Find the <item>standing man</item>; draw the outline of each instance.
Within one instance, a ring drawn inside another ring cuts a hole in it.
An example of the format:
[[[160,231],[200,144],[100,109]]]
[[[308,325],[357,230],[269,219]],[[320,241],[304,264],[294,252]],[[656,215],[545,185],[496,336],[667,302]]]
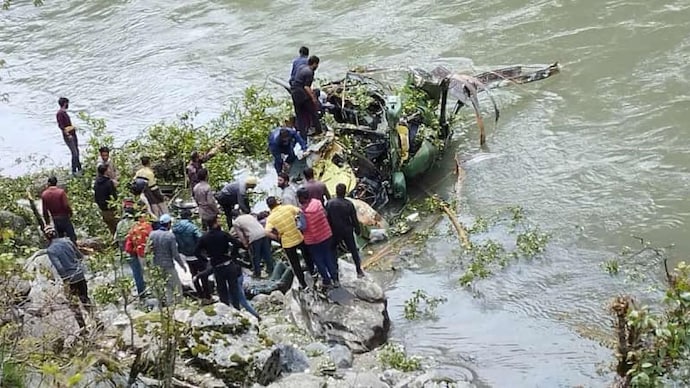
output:
[[[306,188],[310,195],[310,197],[319,200],[323,205],[326,200],[330,200],[331,196],[326,186],[323,182],[319,181],[314,178],[314,171],[311,167],[307,167],[303,172],[304,177],[306,181],[303,186]]]
[[[315,120],[319,105],[318,101],[312,87],[315,72],[319,65],[319,59],[316,55],[308,58],[307,65],[299,68],[291,85],[291,92],[296,118],[296,128],[303,138],[306,140],[309,128],[316,126]]]
[[[272,274],[274,267],[274,262],[272,257],[270,241],[264,232],[264,228],[254,215],[242,213],[240,210],[239,215],[233,220],[232,224],[240,240],[245,248],[248,249],[252,256],[253,274],[254,278],[260,278],[261,274],[261,267],[260,262],[263,261],[266,267],[267,274]]]
[[[307,150],[307,145],[304,139],[294,128],[294,117],[291,117],[284,122],[283,126],[275,128],[269,135],[268,140],[269,149],[274,159],[274,166],[278,174],[282,173],[285,167],[286,171],[289,167],[297,158],[293,149],[298,142],[303,152]],[[288,156],[283,161],[283,155]]]
[[[222,144],[216,144],[209,152],[202,156],[200,155],[198,151],[193,151],[190,156],[190,161],[186,168],[186,173],[189,180],[190,185],[189,187],[193,189],[196,184],[200,182],[198,175],[198,171],[203,168],[203,164],[209,160],[216,155],[220,148],[221,148]]]
[[[306,188],[300,188],[296,193],[306,220],[306,227],[303,232],[304,242],[322,278],[322,285],[324,288],[339,287],[338,275],[335,263],[334,251],[332,249],[332,232],[323,206],[319,200],[310,197],[309,193]]]
[[[49,242],[47,253],[49,260],[62,279],[67,289],[70,309],[73,311],[76,321],[82,330],[86,325],[80,307],[80,303],[88,313],[92,313],[93,308],[88,293],[87,283],[84,276],[84,269],[81,261],[83,256],[72,242],[63,238],[59,238],[52,226],[48,225],[44,230],[45,237]]]
[[[333,233],[333,249],[337,254],[337,247],[343,241],[351,254],[355,265],[358,277],[364,277],[364,273],[361,267],[361,261],[353,233],[360,234],[360,224],[357,218],[356,210],[352,202],[345,198],[346,192],[346,188],[345,184],[339,183],[336,187],[336,198],[327,202],[326,209],[329,223]]]
[[[191,275],[195,278],[193,284],[198,296],[204,304],[212,303],[211,296],[211,289],[208,280],[208,275],[202,276],[196,276],[207,269],[208,260],[203,257],[197,257],[195,250],[202,233],[195,224],[190,221],[191,213],[190,209],[182,209],[180,212],[180,220],[173,226],[172,231],[176,239],[179,253],[189,267]]]
[[[281,204],[288,205],[299,206],[299,202],[297,200],[296,191],[290,183],[290,179],[288,173],[279,173],[277,181],[278,187],[282,189]]]
[[[53,176],[48,179],[48,187],[43,192],[41,196],[42,202],[42,209],[43,215],[46,225],[51,224],[51,216],[55,232],[57,233],[58,237],[69,237],[72,242],[76,245],[76,236],[73,224],[71,223],[72,210],[65,192],[63,189],[57,187],[57,178]]]
[[[78,139],[76,133],[76,128],[72,125],[70,117],[67,112],[69,105],[69,100],[63,96],[58,99],[59,109],[56,114],[56,117],[58,126],[62,132],[63,139],[70,150],[71,156],[71,170],[73,175],[76,175],[82,171],[82,166],[79,157]]]
[[[304,239],[302,234],[297,227],[296,218],[300,213],[300,208],[290,205],[280,205],[275,197],[270,196],[266,199],[266,203],[270,210],[270,213],[266,220],[265,229],[266,235],[272,239],[280,242],[288,258],[293,271],[299,282],[302,289],[306,289],[308,286],[305,280],[304,274],[297,251],[299,248],[305,261],[307,268],[312,275],[315,273],[314,264],[304,244]]]
[[[102,164],[97,167],[98,175],[94,183],[94,195],[95,201],[99,208],[103,219],[112,236],[115,232],[117,227],[117,220],[115,214],[116,207],[112,204],[117,198],[117,191],[114,183],[109,177],[105,175],[108,169],[107,165]]]
[[[165,202],[165,198],[157,185],[157,181],[154,173],[150,166],[150,158],[147,156],[142,156],[141,161],[142,166],[135,174],[135,179],[138,185],[144,186],[142,193],[147,201],[151,211],[156,217],[160,217],[164,214],[168,214],[168,208]]]
[[[144,298],[146,290],[146,286],[144,278],[144,266],[146,259],[146,246],[150,235],[152,231],[152,226],[148,219],[149,217],[148,213],[142,211],[137,214],[133,214],[134,217],[138,218],[137,222],[133,224],[127,232],[125,237],[124,248],[125,252],[129,255],[128,263],[130,266],[139,297]],[[134,208],[131,212],[134,213]]]
[[[181,282],[175,268],[174,262],[178,263],[184,271],[187,271],[185,263],[181,258],[179,253],[175,236],[170,230],[172,220],[171,216],[167,214],[163,214],[159,219],[159,229],[152,231],[148,238],[149,249],[153,254],[153,264],[161,268],[166,279],[166,301],[168,305],[179,299],[183,292]]]
[[[192,195],[198,206],[199,215],[201,219],[203,229],[207,231],[209,223],[215,220],[220,213],[214,194],[207,180],[208,178],[208,172],[204,167],[195,172],[198,183],[192,188]]]
[[[247,300],[241,283],[242,275],[242,271],[240,266],[236,261],[241,242],[226,232],[221,229],[218,219],[217,218],[210,224],[210,230],[201,237],[196,249],[196,255],[201,258],[205,254],[209,257],[217,287],[218,295],[221,302],[230,305],[239,310],[241,304],[249,312],[259,319],[259,316]],[[228,254],[230,247],[232,247],[232,252]]]
[[[110,158],[110,150],[107,146],[103,146],[99,148],[99,152],[100,158],[98,162],[98,166],[105,165],[106,167],[106,171],[104,175],[112,180],[117,187],[118,179],[118,174],[116,168],[114,164]]]
[[[140,261],[138,255],[134,254],[127,252],[127,249],[131,250],[131,246],[127,247],[127,238],[135,223],[135,215],[134,202],[130,200],[125,200],[123,203],[123,213],[117,225],[114,237],[120,251],[121,259],[124,252],[128,253],[128,263],[131,269],[138,295],[143,296],[145,289],[145,285],[142,266]]]
[[[299,56],[294,59],[292,63],[291,73],[290,75],[289,84],[291,85],[294,80],[298,70],[308,62],[309,50],[307,47],[303,46],[299,50]]]
[[[251,211],[250,205],[247,196],[247,189],[256,187],[258,180],[255,176],[249,176],[248,177],[234,181],[225,185],[217,196],[218,202],[223,209],[226,219],[228,225],[228,229],[232,228],[232,211],[235,205],[239,205],[240,209],[244,213],[249,214]]]

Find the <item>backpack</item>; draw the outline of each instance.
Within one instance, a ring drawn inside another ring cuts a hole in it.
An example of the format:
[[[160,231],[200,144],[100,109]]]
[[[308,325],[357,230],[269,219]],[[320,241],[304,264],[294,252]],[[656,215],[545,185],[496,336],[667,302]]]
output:
[[[131,182],[130,187],[130,191],[135,195],[140,195],[145,191],[148,186],[148,180],[144,178],[137,177]]]
[[[297,228],[301,231],[299,232],[303,232],[306,230],[307,226],[307,220],[305,214],[300,210],[299,214],[295,217]]]

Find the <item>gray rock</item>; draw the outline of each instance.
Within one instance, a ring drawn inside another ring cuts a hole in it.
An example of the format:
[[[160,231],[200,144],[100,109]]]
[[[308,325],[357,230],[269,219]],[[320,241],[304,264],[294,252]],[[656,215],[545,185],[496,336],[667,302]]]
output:
[[[4,228],[8,228],[12,230],[17,234],[24,230],[26,228],[27,224],[26,220],[22,217],[9,211],[4,210],[0,210],[0,227]]]
[[[251,325],[251,319],[256,319],[249,315],[235,309],[219,302],[212,305],[206,306],[201,309],[185,320],[186,313],[178,311],[176,315],[176,320],[179,316],[181,322],[189,323],[193,329],[219,332],[225,334],[240,334],[246,332]]]
[[[283,376],[279,380],[267,386],[270,388],[320,388],[331,387],[332,385],[326,382],[326,379],[307,373],[300,373],[296,374],[291,374]]]
[[[396,388],[470,388],[475,386],[467,381],[457,380],[438,370],[428,370],[410,380],[406,380],[396,385]]]
[[[288,373],[294,373],[303,372],[309,368],[309,361],[305,353],[291,345],[278,345],[281,358],[282,371]]]
[[[270,293],[270,302],[274,305],[282,305],[284,302],[284,294],[280,290],[276,290]]]
[[[272,304],[271,299],[270,301],[270,296],[265,294],[258,294],[252,298],[251,302],[253,306],[256,310],[265,310],[271,306]]]
[[[329,384],[329,386],[340,387],[356,387],[379,388],[389,388],[389,385],[382,381],[376,374],[368,372],[363,372],[347,371],[343,376],[342,381],[338,384],[333,385]]]
[[[320,342],[315,342],[306,346],[305,349],[306,354],[311,357],[319,356],[324,354],[328,351],[328,347],[324,344]]]
[[[338,290],[339,298],[341,302],[337,303],[332,300],[312,291],[304,292],[298,289],[298,282],[293,282],[293,288],[285,295],[286,307],[295,324],[315,337],[331,342],[344,344],[355,353],[367,352],[384,343],[387,339],[390,328],[390,321],[387,310],[387,301],[381,287],[368,277],[357,279],[354,265],[340,259],[339,263],[341,287],[344,290]],[[342,298],[343,293],[350,297]]]
[[[352,367],[353,357],[352,353],[349,348],[343,345],[336,344],[327,351],[329,357],[338,368],[348,368]]]

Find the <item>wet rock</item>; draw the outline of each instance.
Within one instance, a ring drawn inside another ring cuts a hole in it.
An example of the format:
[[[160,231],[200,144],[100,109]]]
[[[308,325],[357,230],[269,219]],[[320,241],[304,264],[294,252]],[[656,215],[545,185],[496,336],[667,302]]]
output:
[[[343,345],[337,344],[326,351],[329,357],[338,368],[348,368],[352,367],[353,357],[352,353],[349,348]]]
[[[319,356],[324,354],[328,351],[328,347],[324,344],[319,342],[315,342],[310,344],[305,347],[305,351],[308,356],[313,357]]]
[[[282,371],[288,373],[294,373],[303,372],[309,368],[309,361],[305,353],[291,345],[277,345],[281,356],[281,361]]]
[[[286,305],[292,319],[296,325],[313,336],[334,343],[344,344],[355,353],[367,352],[382,344],[386,341],[390,327],[390,322],[387,310],[387,301],[381,287],[368,277],[357,279],[354,265],[340,259],[339,263],[341,286],[342,290],[335,289],[326,297],[313,291],[304,292],[298,289],[297,281],[293,283],[293,288],[285,295]]]

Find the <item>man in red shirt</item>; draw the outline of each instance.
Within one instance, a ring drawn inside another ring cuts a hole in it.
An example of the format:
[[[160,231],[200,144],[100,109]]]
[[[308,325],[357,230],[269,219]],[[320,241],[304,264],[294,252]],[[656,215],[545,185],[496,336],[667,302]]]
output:
[[[309,253],[321,276],[322,282],[324,288],[339,287],[338,276],[334,252],[332,248],[332,233],[324,207],[318,199],[311,198],[308,189],[302,187],[297,192],[297,197],[306,220],[306,227],[302,234]]]
[[[72,242],[76,244],[76,234],[71,220],[72,210],[66,195],[65,191],[57,186],[57,178],[53,176],[48,179],[48,187],[41,195],[43,216],[47,225],[51,223],[51,219],[58,237],[69,237]]]
[[[57,122],[58,126],[62,132],[63,138],[71,153],[71,171],[74,176],[82,171],[82,166],[79,157],[78,141],[75,127],[72,125],[71,120],[67,112],[69,105],[69,99],[62,97],[57,101],[60,107],[56,115]]]

